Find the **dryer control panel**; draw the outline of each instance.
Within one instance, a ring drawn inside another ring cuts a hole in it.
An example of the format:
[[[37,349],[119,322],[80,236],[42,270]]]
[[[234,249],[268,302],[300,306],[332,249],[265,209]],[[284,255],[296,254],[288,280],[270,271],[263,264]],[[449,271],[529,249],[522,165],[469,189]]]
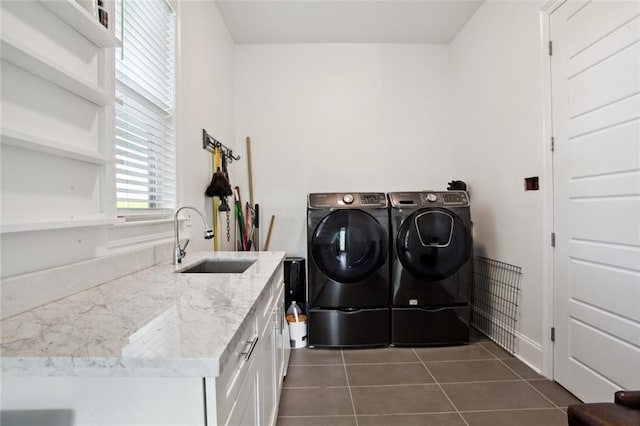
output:
[[[388,204],[384,193],[312,193],[308,195],[308,207],[321,209],[334,208],[386,208]]]
[[[400,192],[390,193],[389,197],[392,207],[398,208],[407,207],[419,207],[430,206],[437,207],[468,206],[469,202],[467,191],[422,191],[420,192]]]

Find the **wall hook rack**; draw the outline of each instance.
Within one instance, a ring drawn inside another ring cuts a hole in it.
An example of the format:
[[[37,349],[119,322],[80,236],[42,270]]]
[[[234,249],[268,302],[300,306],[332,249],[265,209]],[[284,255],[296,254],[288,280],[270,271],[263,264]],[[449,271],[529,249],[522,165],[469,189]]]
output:
[[[203,149],[213,153],[217,147],[227,159],[229,163],[240,160],[241,157],[238,155],[234,155],[232,150],[214,138],[203,128]]]

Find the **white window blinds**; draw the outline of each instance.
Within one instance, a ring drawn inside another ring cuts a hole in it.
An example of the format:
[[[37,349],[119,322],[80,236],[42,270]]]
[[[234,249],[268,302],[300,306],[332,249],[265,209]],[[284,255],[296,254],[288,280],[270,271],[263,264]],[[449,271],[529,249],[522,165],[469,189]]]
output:
[[[116,106],[115,135],[117,208],[133,211],[141,209],[146,213],[155,210],[175,209],[175,133],[174,129],[175,67],[175,15],[167,0],[117,0],[116,5],[116,30],[124,45],[116,53],[116,94],[124,103]]]

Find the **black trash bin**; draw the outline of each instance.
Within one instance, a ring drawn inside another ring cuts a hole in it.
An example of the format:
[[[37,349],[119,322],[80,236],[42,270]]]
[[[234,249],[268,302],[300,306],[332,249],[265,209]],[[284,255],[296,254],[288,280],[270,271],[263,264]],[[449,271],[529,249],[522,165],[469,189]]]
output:
[[[306,272],[305,259],[301,257],[286,257],[284,263],[285,298],[285,305],[287,310],[292,301],[296,301],[299,307],[306,313],[307,302],[306,279]]]

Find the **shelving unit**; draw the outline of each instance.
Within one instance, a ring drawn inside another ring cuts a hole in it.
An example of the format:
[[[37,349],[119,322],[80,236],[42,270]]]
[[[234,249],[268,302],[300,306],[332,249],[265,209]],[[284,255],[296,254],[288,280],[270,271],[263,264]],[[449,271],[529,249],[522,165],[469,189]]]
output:
[[[20,232],[74,228],[103,225],[109,225],[115,222],[111,219],[107,219],[106,215],[97,215],[95,216],[83,216],[56,220],[56,219],[44,221],[27,221],[16,223],[2,223],[0,226],[0,233],[4,234]]]
[[[0,11],[3,15],[3,27],[0,33],[0,55],[7,78],[3,77],[3,86],[13,88],[0,94],[3,110],[3,122],[0,128],[0,147],[7,147],[2,156],[3,165],[14,179],[3,179],[2,195],[3,204],[0,234],[15,234],[39,231],[97,227],[116,223],[114,194],[111,194],[113,166],[114,106],[120,102],[115,95],[114,48],[122,46],[122,42],[74,0],[30,0],[22,2],[0,2]],[[51,38],[52,44],[45,46],[39,43],[43,36]],[[74,70],[70,63],[87,64],[80,70]],[[106,1],[111,18],[114,11],[112,3]],[[31,87],[32,76],[37,76],[37,87]],[[26,169],[34,171],[29,177],[21,173]],[[35,25],[46,20],[49,24],[44,27]],[[63,94],[64,100],[56,101]]]
[[[112,105],[118,100],[104,89],[96,85],[90,83],[68,71],[56,64],[44,58],[32,49],[9,36],[3,33],[0,37],[0,50],[2,59],[6,60],[54,84],[88,100],[100,106],[105,106]]]
[[[120,47],[122,44],[120,40],[115,37],[91,15],[74,1],[62,1],[40,0],[40,3],[50,10],[69,25],[100,48],[115,47]]]
[[[100,165],[107,164],[109,161],[105,154],[92,151],[85,150],[61,143],[9,129],[0,127],[0,144],[8,146],[13,146],[19,148],[76,160]]]

